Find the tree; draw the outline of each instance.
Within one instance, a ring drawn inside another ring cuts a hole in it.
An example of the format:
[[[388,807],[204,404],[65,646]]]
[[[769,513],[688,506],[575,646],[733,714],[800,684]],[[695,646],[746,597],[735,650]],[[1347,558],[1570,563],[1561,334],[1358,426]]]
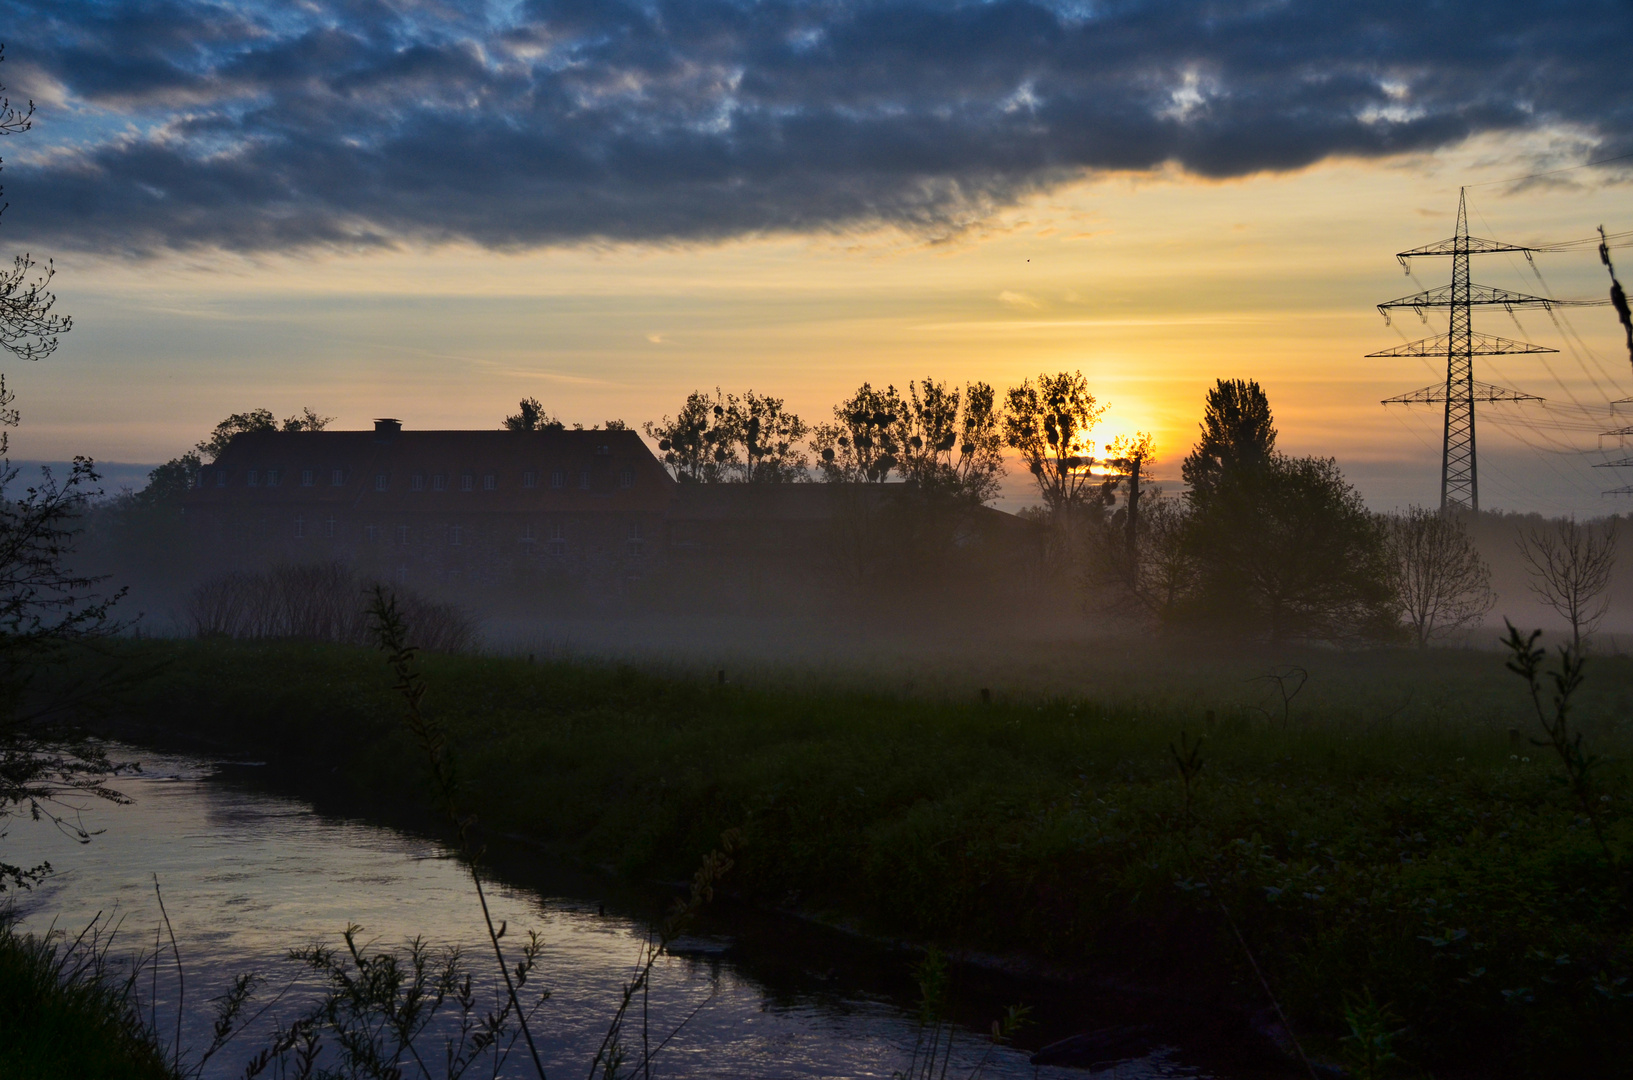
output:
[[[1397,632],[1392,566],[1384,529],[1331,459],[1272,456],[1267,460],[1238,464],[1221,472],[1201,497],[1195,487],[1187,494],[1191,505],[1189,546],[1197,565],[1196,613],[1217,629],[1261,634],[1274,641],[1300,637],[1324,640],[1384,640]]]
[[[865,382],[853,395],[833,408],[834,422],[815,425],[809,445],[818,457],[817,464],[825,481],[883,483],[901,464],[901,455],[908,439],[907,406],[892,384],[879,391]]]
[[[1102,491],[1110,495],[1119,483],[1126,487],[1126,498],[1121,514],[1124,533],[1124,554],[1129,582],[1136,583],[1139,576],[1140,537],[1141,531],[1140,510],[1143,480],[1149,477],[1148,469],[1155,461],[1154,439],[1149,432],[1138,432],[1131,436],[1119,436],[1105,446],[1106,464],[1115,471],[1111,480],[1102,484]]]
[[[733,467],[741,465],[735,454],[736,438],[728,411],[728,403],[718,388],[713,396],[701,391],[692,392],[675,418],[665,417],[659,422],[646,422],[642,428],[648,437],[657,440],[662,460],[679,482],[720,482],[726,479]]]
[[[1094,460],[1088,435],[1106,410],[1089,391],[1082,372],[1061,372],[1053,375],[1041,374],[1035,384],[1030,379],[1008,390],[1003,420],[1005,444],[1019,452],[1038,483],[1040,496],[1054,518],[1083,505],[1098,482],[1090,472]]]
[[[1421,650],[1427,647],[1432,637],[1479,623],[1496,600],[1490,588],[1491,572],[1471,540],[1462,519],[1447,513],[1413,506],[1404,513],[1385,518],[1391,561],[1393,590],[1400,615]]]
[[[950,497],[954,502],[979,506],[996,496],[1003,472],[1001,423],[993,388],[985,382],[966,383],[962,391],[927,378],[922,383],[910,382],[901,472],[928,495]]]
[[[501,425],[501,429],[513,431],[529,431],[560,430],[564,427],[557,418],[545,411],[541,403],[536,398],[528,397],[520,400],[518,413],[504,417]]]
[[[782,399],[758,394],[749,389],[743,396],[728,395],[723,428],[724,435],[731,447],[728,457],[741,462],[737,479],[747,483],[785,483],[805,479],[809,461],[799,447],[808,434],[807,426],[799,416],[786,410]]]
[[[1608,587],[1615,564],[1617,540],[1614,519],[1601,527],[1577,524],[1574,516],[1540,528],[1528,529],[1519,539],[1518,548],[1531,576],[1530,588],[1544,603],[1569,622],[1573,636],[1573,648],[1580,654],[1583,631],[1591,633],[1607,613],[1609,605]]]
[[[1256,381],[1220,380],[1207,392],[1200,440],[1182,464],[1182,476],[1194,499],[1206,499],[1223,477],[1267,465],[1275,453],[1276,431],[1267,397]]]
[[[279,423],[269,409],[260,408],[241,413],[232,414],[218,423],[207,438],[196,444],[197,454],[208,455],[210,461],[216,460],[236,435],[248,433],[278,431],[291,432],[324,430],[334,418],[321,416],[308,407],[301,414],[289,417]],[[181,459],[176,459],[166,465],[173,465]]]
[[[117,630],[110,611],[124,593],[100,594],[101,579],[76,573],[68,565],[88,497],[96,495],[98,477],[90,460],[76,456],[67,477],[59,481],[46,469],[39,483],[16,492],[19,471],[8,462],[9,432],[0,429],[0,818],[21,814],[50,821],[86,841],[90,835],[59,812],[63,798],[79,794],[123,802],[123,797],[103,784],[103,778],[119,770],[101,749],[62,725],[66,713],[106,687],[97,680],[76,675],[68,692],[40,687],[41,677],[53,669],[66,669],[87,642]],[[0,890],[29,887],[50,872],[49,863],[25,868],[0,859]],[[19,419],[13,396],[0,375],[0,428],[15,427]]]
[[[71,317],[53,313],[56,297],[49,290],[49,284],[55,274],[54,264],[49,260],[42,266],[28,253],[15,257],[10,270],[0,270],[0,346],[20,359],[34,361],[47,357],[57,348],[60,336],[71,330]],[[31,129],[35,106],[31,100],[24,110],[15,108],[4,94],[4,87],[0,84],[0,136],[18,135]],[[0,45],[0,63],[4,60],[3,45]],[[7,207],[0,202],[0,214]]]

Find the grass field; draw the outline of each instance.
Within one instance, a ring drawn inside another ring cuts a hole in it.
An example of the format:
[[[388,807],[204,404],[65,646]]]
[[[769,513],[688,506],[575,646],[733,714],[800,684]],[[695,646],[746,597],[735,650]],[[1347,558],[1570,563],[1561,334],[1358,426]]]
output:
[[[989,705],[956,672],[898,671],[889,694],[770,667],[722,686],[713,673],[483,657],[425,657],[429,709],[451,729],[467,801],[490,831],[519,833],[631,876],[683,878],[728,827],[743,832],[733,888],[749,899],[908,939],[1117,971],[1251,1009],[1265,1003],[1248,952],[1304,1037],[1337,1053],[1347,1007],[1366,994],[1398,1015],[1404,1074],[1613,1075],[1633,1041],[1633,790],[1626,752],[1633,665],[1619,657],[1592,660],[1578,712],[1588,747],[1603,758],[1595,777],[1610,857],[1576,806],[1524,693],[1498,653],[1473,651],[1200,655],[1144,645],[1025,660],[1018,671],[1046,662],[1075,691],[1032,697],[1027,678],[993,675]],[[422,766],[400,729],[383,658],[365,650],[291,643],[152,642],[129,646],[133,658],[162,664],[125,707],[118,733],[158,747],[230,752],[278,761],[304,790],[342,793],[389,820],[422,803]],[[1173,750],[1201,738],[1200,765],[1187,790]]]

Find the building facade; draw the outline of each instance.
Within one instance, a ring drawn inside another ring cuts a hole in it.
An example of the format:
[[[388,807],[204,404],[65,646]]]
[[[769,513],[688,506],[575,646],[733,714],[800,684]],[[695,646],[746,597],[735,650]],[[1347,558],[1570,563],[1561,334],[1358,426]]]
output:
[[[237,435],[215,461],[201,468],[184,507],[201,572],[259,568],[278,562],[339,561],[411,587],[437,592],[569,582],[615,592],[657,571],[663,565],[665,522],[677,485],[635,432],[626,430],[414,431],[385,418],[370,431],[258,432]]]

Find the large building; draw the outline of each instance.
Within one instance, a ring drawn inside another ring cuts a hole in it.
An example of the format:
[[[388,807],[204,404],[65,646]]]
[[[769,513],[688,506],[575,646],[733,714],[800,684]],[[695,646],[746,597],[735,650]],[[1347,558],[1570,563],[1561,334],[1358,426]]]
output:
[[[202,467],[185,509],[205,570],[260,567],[276,562],[341,561],[417,587],[506,586],[514,582],[569,580],[615,589],[652,573],[662,562],[664,527],[677,485],[635,432],[625,430],[411,431],[393,419],[381,419],[372,431],[256,432],[237,435],[213,463]]]
[[[215,461],[202,467],[184,505],[194,581],[232,570],[260,570],[274,564],[338,562],[425,593],[483,595],[488,603],[554,594],[595,601],[639,597],[697,608],[823,607],[837,598],[902,587],[942,589],[956,577],[968,583],[995,575],[1017,581],[1038,558],[1033,526],[987,507],[940,510],[907,484],[678,484],[635,432],[627,430],[415,431],[384,418],[371,431],[255,432],[236,435]]]

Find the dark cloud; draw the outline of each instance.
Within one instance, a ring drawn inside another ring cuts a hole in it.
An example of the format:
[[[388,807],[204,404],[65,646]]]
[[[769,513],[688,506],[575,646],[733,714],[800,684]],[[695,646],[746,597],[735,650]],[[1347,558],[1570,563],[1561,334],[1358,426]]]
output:
[[[1526,4],[1479,0],[1352,4],[1300,1],[951,3],[842,0],[529,0],[519,6],[445,0],[354,0],[224,5],[193,0],[2,0],[14,88],[61,87],[66,101],[43,110],[24,159],[7,167],[12,236],[85,249],[139,253],[208,245],[242,250],[463,239],[498,248],[603,239],[686,240],[889,222],[927,230],[954,230],[1025,194],[1093,169],[1147,169],[1171,162],[1210,178],[1297,168],[1334,155],[1376,156],[1443,146],[1482,132],[1570,125],[1602,139],[1603,152],[1633,149],[1633,87],[1624,53],[1633,36],[1633,5],[1620,1]]]

